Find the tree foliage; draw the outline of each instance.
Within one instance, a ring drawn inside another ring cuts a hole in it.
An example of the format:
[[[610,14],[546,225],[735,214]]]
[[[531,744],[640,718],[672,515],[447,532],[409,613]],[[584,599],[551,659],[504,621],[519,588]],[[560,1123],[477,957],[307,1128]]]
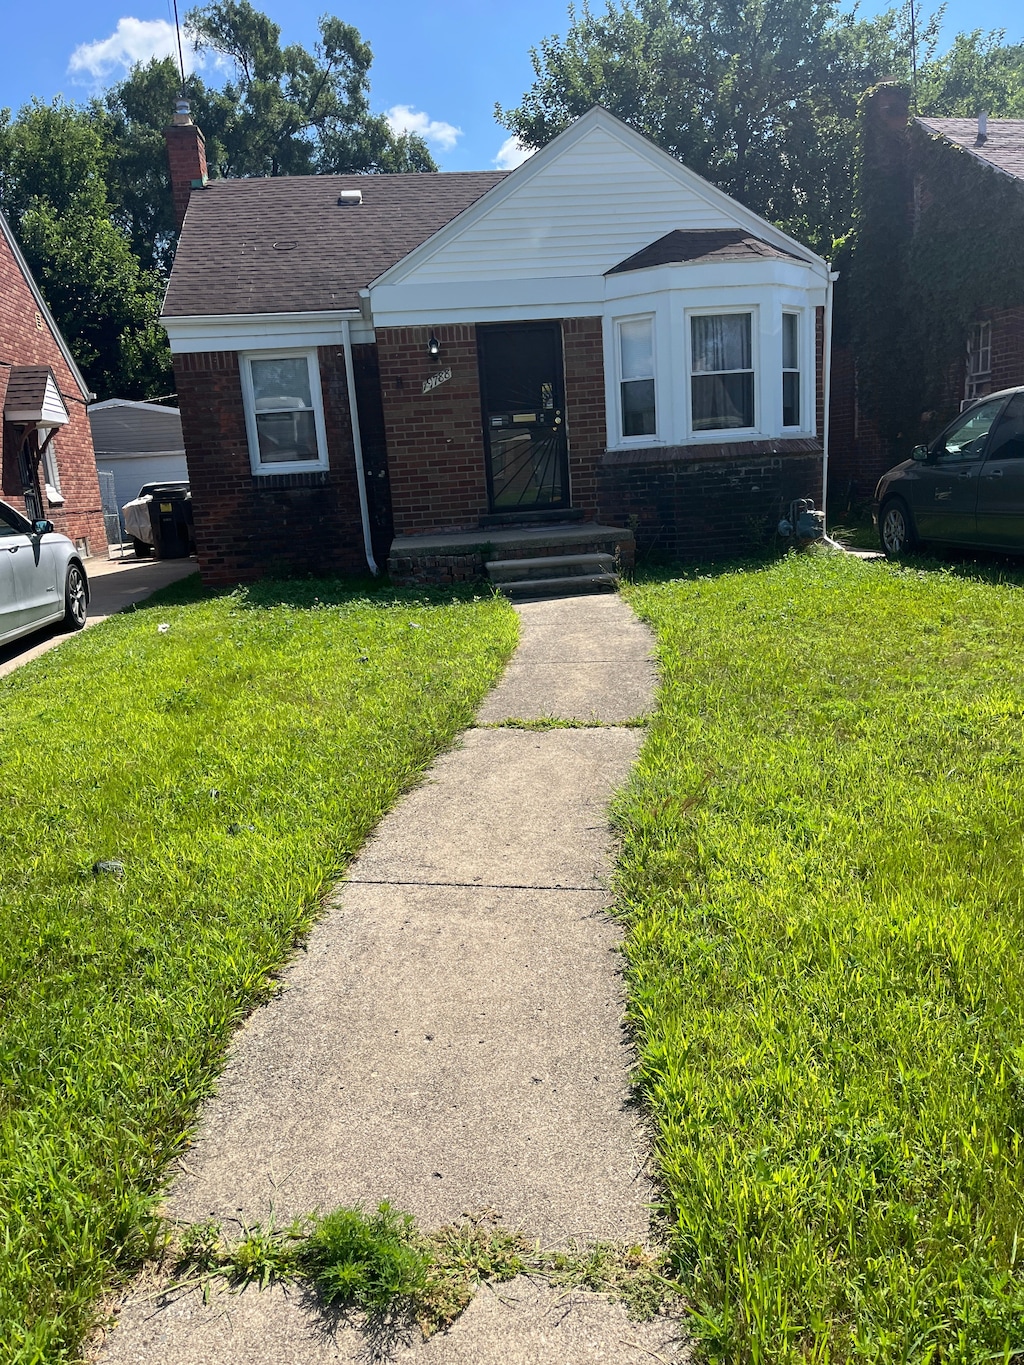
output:
[[[397,135],[369,106],[370,49],[353,26],[324,15],[313,52],[295,44],[282,46],[280,27],[246,0],[221,0],[188,13],[185,29],[197,51],[218,55],[232,72],[219,89],[192,73],[184,83],[172,59],[149,61],[84,108],[58,100],[49,106],[35,100],[13,116],[0,112],[0,206],[10,219],[38,283],[89,382],[100,397],[153,397],[173,387],[166,339],[156,320],[176,238],[164,133],[178,96],[184,93],[205,136],[210,175],[220,177],[436,170],[424,140],[412,134]]]
[[[546,39],[532,53],[535,81],[517,108],[497,110],[499,120],[527,146],[541,147],[594,104],[601,104],[747,206],[825,254],[851,225],[858,100],[864,91],[886,77],[909,78],[911,46],[907,12],[893,9],[869,20],[841,11],[835,0],[610,0],[603,10],[571,9],[567,35]],[[1021,74],[1019,50],[1002,47],[1001,35],[961,34],[948,54],[937,58],[939,12],[915,32],[921,94],[929,112],[958,112],[954,106],[987,90],[991,112],[1008,112]]]
[[[29,266],[89,384],[101,396],[138,397],[166,392],[171,378],[166,339],[156,321],[163,285],[156,272],[143,265],[132,249],[130,239],[116,223],[106,189],[111,150],[89,112],[57,100],[51,106],[33,101],[12,121],[5,110],[0,121],[0,203],[11,222]]]

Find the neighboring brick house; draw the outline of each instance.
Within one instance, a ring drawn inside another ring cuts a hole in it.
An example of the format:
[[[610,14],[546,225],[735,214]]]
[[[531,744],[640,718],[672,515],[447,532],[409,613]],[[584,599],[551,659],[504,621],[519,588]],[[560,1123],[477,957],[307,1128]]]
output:
[[[205,581],[220,584],[272,571],[365,572],[368,560],[404,580],[460,578],[480,572],[486,560],[616,550],[627,561],[636,545],[690,559],[734,554],[770,534],[793,498],[820,495],[822,318],[830,273],[826,262],[715,188],[603,110],[595,108],[514,171],[207,181],[202,137],[181,106],[170,135],[176,194],[187,210],[162,315],[172,349],[192,491],[199,559]]]
[[[833,350],[830,413],[829,505],[834,519],[870,497],[879,476],[950,420],[966,401],[1024,383],[1024,120],[909,117],[907,91],[896,85],[882,85],[868,95],[864,111],[871,152],[863,164],[862,177],[883,176],[896,203],[873,201],[876,214],[892,210],[893,236],[902,238],[894,248],[892,280],[878,279],[877,334],[892,341],[894,365],[873,383],[898,385],[923,398],[900,430],[882,429],[876,419],[881,405],[866,378],[854,337],[841,336]],[[901,288],[899,263],[921,253],[921,235],[940,233],[946,260],[955,251],[951,266],[907,295]],[[937,394],[921,379],[930,359],[912,338],[942,335],[944,345],[952,323],[952,345]],[[951,316],[964,297],[982,300],[967,316]],[[850,278],[858,288],[856,256]],[[963,175],[965,158],[974,175]]]
[[[57,530],[70,537],[85,555],[103,553],[107,545],[87,407],[92,396],[34,281],[6,219],[0,213],[0,409],[3,415],[0,496],[32,519],[49,518]]]

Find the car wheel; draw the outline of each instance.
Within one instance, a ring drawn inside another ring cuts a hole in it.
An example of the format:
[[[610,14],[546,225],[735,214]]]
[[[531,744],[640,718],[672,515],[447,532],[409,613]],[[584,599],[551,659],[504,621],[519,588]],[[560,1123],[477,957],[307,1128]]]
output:
[[[65,586],[65,606],[64,625],[66,629],[73,631],[82,629],[86,625],[88,598],[85,577],[81,568],[75,564],[70,564],[67,571]]]
[[[147,558],[151,556],[153,551],[153,547],[141,540],[133,538],[133,548],[137,558]]]
[[[901,499],[893,498],[885,503],[881,509],[879,517],[879,532],[882,549],[889,559],[898,559],[916,546],[916,536],[908,508]]]

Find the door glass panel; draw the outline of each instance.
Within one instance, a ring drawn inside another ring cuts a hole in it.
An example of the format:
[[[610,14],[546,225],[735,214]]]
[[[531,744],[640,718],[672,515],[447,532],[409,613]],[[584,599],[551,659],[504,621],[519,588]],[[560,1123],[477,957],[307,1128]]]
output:
[[[1001,401],[983,404],[955,421],[932,448],[932,453],[939,459],[976,460],[981,458],[989,432],[1002,405]]]

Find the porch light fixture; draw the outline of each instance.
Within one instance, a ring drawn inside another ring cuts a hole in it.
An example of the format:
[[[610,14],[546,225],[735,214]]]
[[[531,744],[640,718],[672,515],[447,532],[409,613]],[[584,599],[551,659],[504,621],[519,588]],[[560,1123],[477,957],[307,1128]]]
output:
[[[435,334],[432,331],[427,343],[427,348],[428,352],[431,357],[437,357],[440,351],[440,344]]]

